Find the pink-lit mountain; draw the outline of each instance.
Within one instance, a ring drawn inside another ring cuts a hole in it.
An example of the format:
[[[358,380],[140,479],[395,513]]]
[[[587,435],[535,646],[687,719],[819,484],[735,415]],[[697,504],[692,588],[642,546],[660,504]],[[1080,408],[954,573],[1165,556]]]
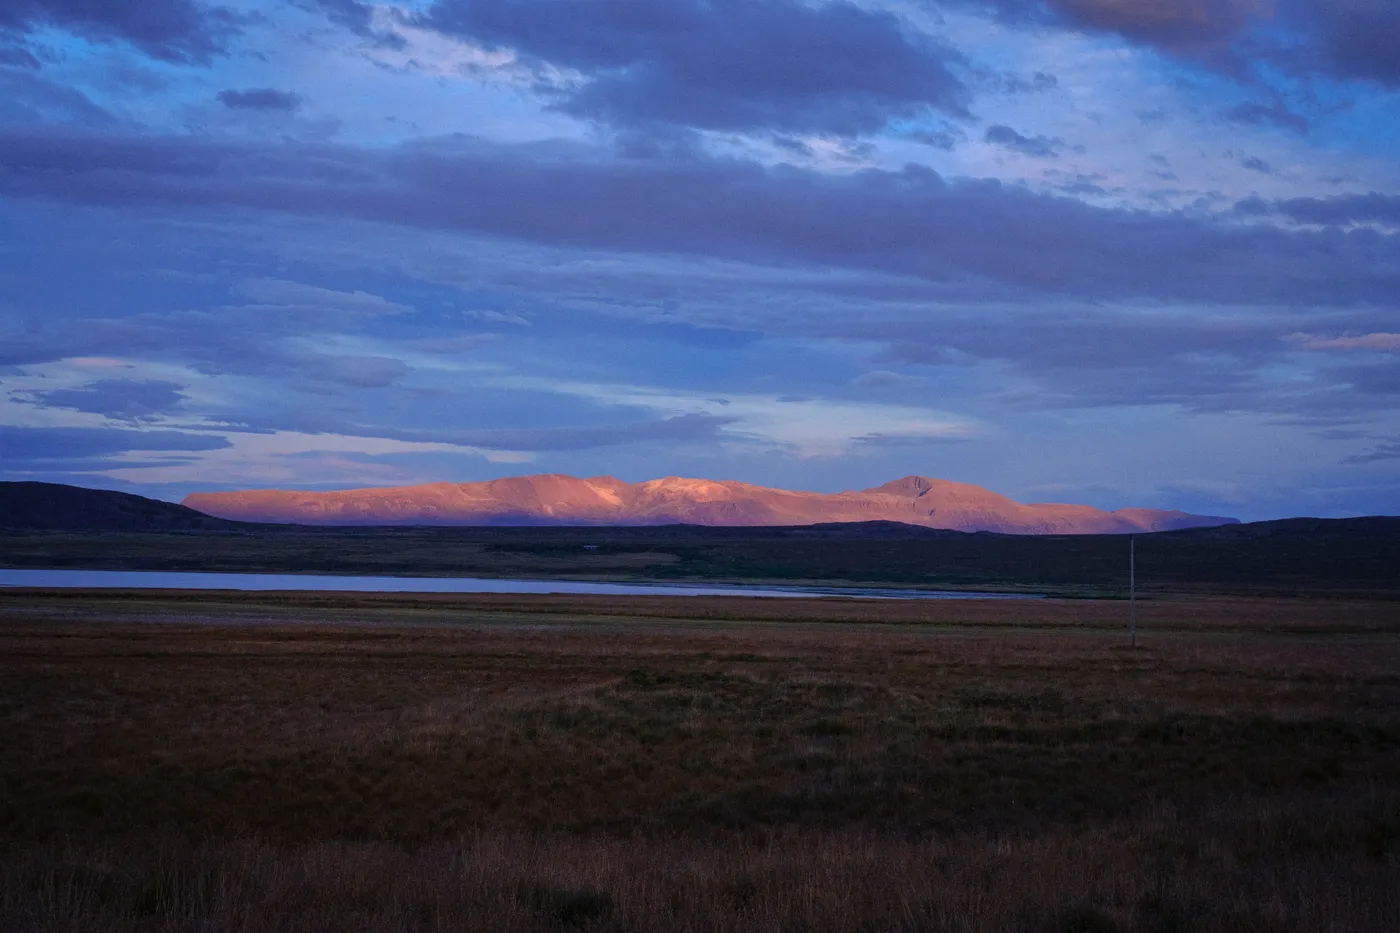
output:
[[[320,492],[265,490],[191,494],[184,505],[212,516],[245,521],[337,525],[471,525],[554,524],[646,525],[681,523],[718,526],[764,526],[888,520],[941,529],[1027,534],[1082,534],[1127,533],[1234,524],[1236,519],[1132,507],[1111,512],[1084,505],[1019,503],[975,485],[911,476],[869,489],[831,494],[774,489],[738,482],[673,477],[632,484],[610,477],[576,478],[568,475],[546,474],[472,483],[437,483],[417,486]]]

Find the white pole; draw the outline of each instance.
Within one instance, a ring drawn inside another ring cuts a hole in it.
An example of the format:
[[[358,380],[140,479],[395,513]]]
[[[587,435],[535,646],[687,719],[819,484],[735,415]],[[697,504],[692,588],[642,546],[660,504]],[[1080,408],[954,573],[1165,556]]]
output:
[[[1135,647],[1136,641],[1136,616],[1135,593],[1135,536],[1130,536],[1130,645]]]

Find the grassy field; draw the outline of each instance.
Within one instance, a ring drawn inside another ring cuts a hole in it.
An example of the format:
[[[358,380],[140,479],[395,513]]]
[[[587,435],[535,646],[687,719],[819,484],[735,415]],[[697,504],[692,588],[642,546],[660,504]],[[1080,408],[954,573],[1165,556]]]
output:
[[[0,591],[0,835],[7,855],[0,893],[0,928],[8,930],[178,930],[805,931],[1081,931],[1394,931],[1400,924],[1400,617],[1387,600],[1157,599],[1141,606],[1142,645],[1125,646],[1122,603],[1087,601],[896,603],[849,601]]]
[[[781,582],[1022,591],[1091,598],[1123,598],[1127,592],[1127,539],[1123,536],[1054,537],[941,534],[915,528],[737,529],[689,527],[629,528],[449,528],[317,529],[249,526],[256,530],[225,533],[54,533],[0,534],[0,566],[11,567],[559,578],[607,580]],[[1400,539],[1395,520],[1379,519],[1369,525],[1278,530],[1268,527],[1213,531],[1137,536],[1139,584],[1145,593],[1400,598]]]

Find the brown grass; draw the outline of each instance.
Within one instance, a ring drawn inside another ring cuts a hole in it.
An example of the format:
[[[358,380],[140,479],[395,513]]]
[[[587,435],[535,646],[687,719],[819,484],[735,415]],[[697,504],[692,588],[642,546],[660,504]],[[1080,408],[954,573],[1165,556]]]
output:
[[[321,930],[1034,931],[1400,930],[1400,645],[1391,613],[1367,603],[1242,600],[1157,601],[1144,607],[1145,646],[1133,651],[1099,631],[1121,618],[1123,605],[1075,602],[925,604],[485,597],[9,595],[0,604],[0,837],[11,853],[0,889],[0,928],[43,930]]]

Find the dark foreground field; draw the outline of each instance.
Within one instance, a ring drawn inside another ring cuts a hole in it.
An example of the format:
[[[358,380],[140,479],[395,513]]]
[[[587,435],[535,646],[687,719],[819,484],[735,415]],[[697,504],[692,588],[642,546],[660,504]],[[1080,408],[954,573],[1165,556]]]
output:
[[[41,593],[0,592],[0,930],[400,931],[1044,931],[1392,931],[1400,929],[1400,621],[1394,601],[1224,599],[1156,600],[1142,608],[1143,646],[1130,651],[1120,634],[1122,602],[920,603],[344,595]]]

